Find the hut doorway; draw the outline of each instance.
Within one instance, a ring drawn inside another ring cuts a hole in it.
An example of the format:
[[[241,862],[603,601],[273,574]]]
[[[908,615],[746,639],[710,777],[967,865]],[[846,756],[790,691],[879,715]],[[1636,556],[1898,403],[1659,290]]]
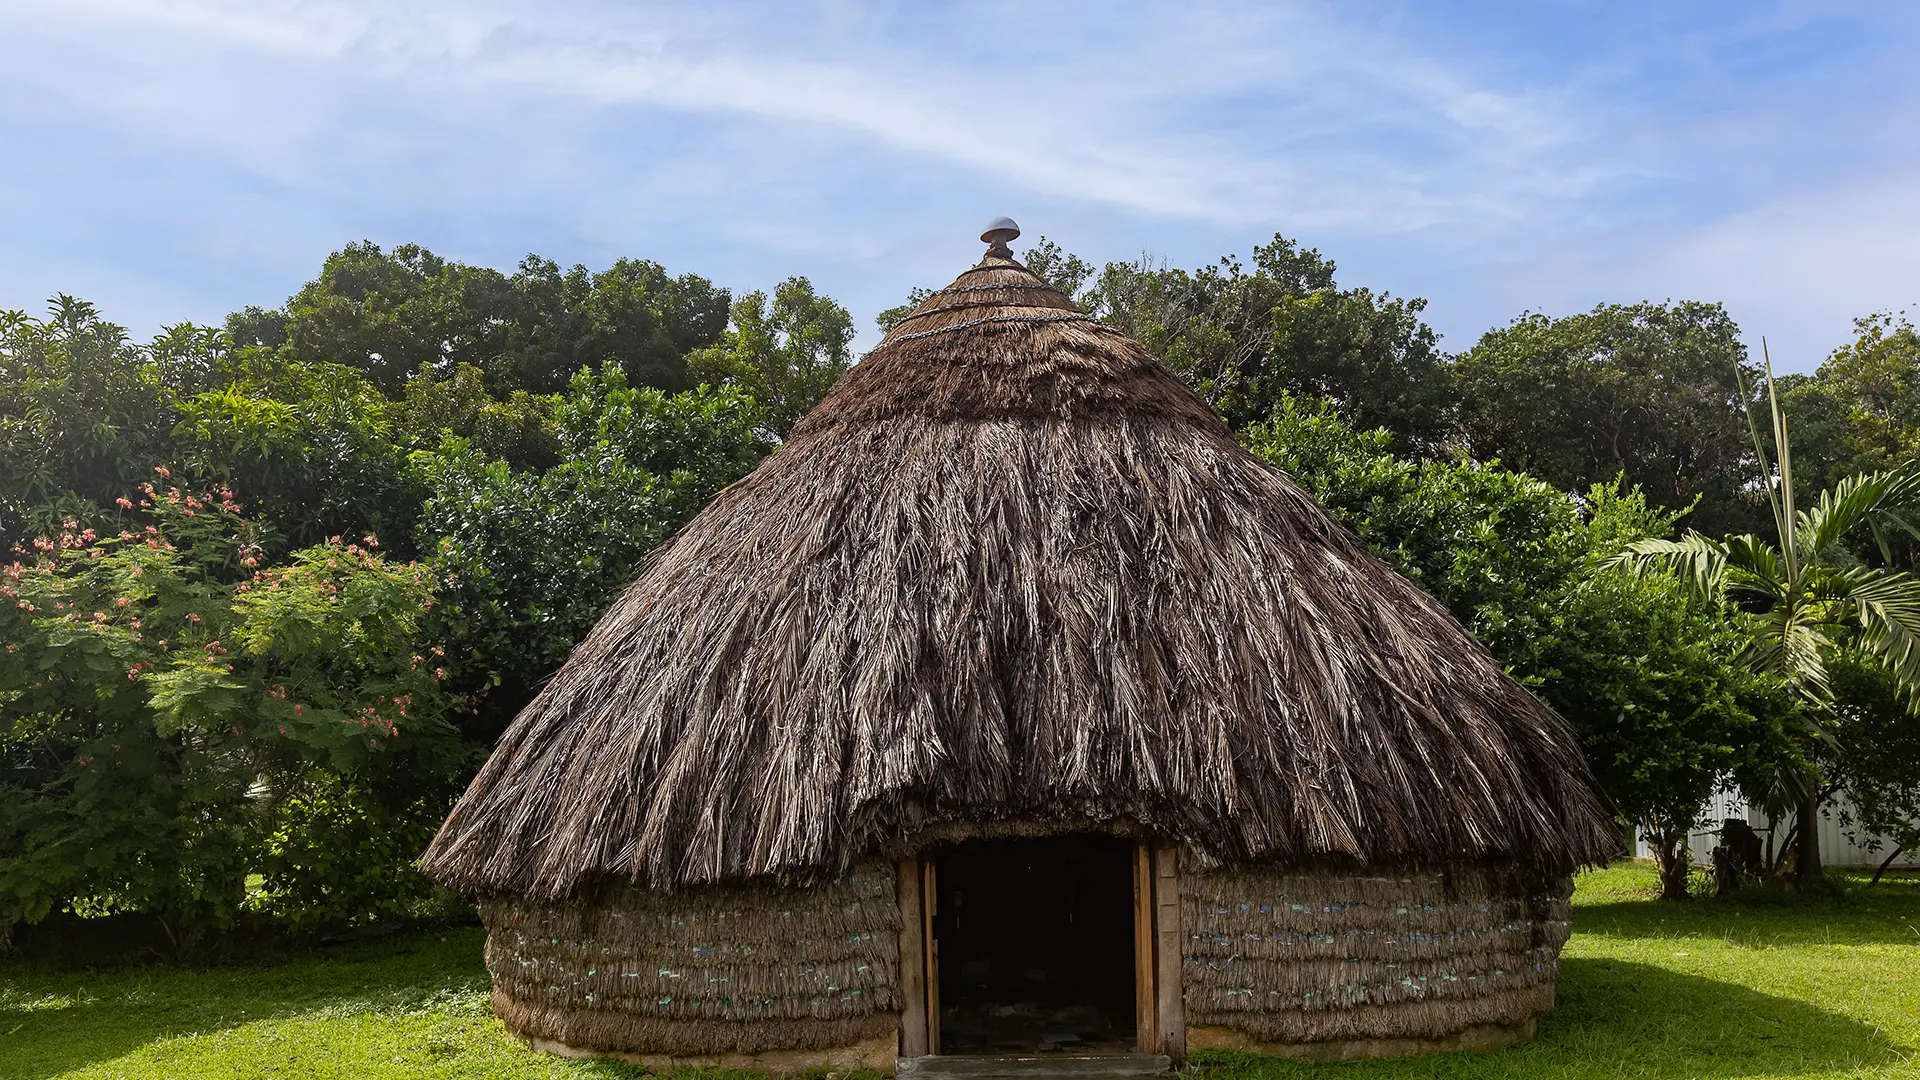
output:
[[[1106,835],[970,841],[944,850],[934,860],[930,880],[933,995],[940,1054],[1132,1052],[1137,1042],[1137,963],[1136,844]]]

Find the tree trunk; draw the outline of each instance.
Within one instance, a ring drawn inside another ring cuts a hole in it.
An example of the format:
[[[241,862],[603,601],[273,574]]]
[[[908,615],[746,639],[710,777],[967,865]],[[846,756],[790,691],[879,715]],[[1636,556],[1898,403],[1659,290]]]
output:
[[[1772,862],[1772,874],[1777,882],[1783,882],[1792,875],[1793,856],[1796,852],[1797,825],[1789,827],[1785,835],[1781,840]]]
[[[1685,901],[1691,899],[1688,887],[1691,865],[1687,842],[1687,832],[1676,834],[1654,832],[1649,838],[1662,887],[1661,899],[1669,901]]]
[[[1821,799],[1817,781],[1809,777],[1808,793],[1800,804],[1797,823],[1798,838],[1794,882],[1801,890],[1811,890],[1823,887],[1825,882],[1819,846],[1818,822]]]
[[[1904,850],[1901,846],[1895,844],[1891,853],[1878,867],[1869,885],[1877,885],[1893,861],[1900,857]],[[4,930],[0,930],[0,951],[4,951]]]

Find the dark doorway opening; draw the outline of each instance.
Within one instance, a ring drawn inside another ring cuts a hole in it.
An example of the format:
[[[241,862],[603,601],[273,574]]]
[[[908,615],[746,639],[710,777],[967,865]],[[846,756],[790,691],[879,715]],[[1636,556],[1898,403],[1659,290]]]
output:
[[[940,1051],[947,1054],[1131,1052],[1136,1041],[1134,844],[1105,835],[970,841],[940,852],[936,862],[933,931],[937,954]]]

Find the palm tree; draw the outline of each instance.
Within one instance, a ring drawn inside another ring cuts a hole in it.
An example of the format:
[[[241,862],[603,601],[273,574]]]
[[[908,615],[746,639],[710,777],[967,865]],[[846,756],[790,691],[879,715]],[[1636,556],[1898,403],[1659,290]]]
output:
[[[1822,493],[1811,509],[1796,509],[1786,419],[1779,406],[1769,359],[1765,367],[1775,446],[1778,452],[1778,482],[1764,476],[1779,545],[1750,534],[1713,539],[1692,531],[1678,541],[1647,539],[1634,544],[1610,562],[1637,573],[1669,573],[1685,580],[1696,600],[1721,606],[1744,625],[1750,638],[1741,658],[1750,668],[1779,678],[1795,700],[1800,721],[1798,760],[1779,762],[1769,802],[1796,809],[1797,885],[1810,886],[1823,882],[1816,823],[1823,794],[1815,761],[1835,719],[1827,664],[1837,655],[1849,653],[1888,670],[1916,710],[1920,712],[1920,580],[1906,573],[1866,566],[1842,544],[1848,536],[1870,529],[1885,555],[1892,528],[1920,536],[1898,512],[1920,498],[1920,468],[1913,467],[1849,476]],[[1763,468],[1768,458],[1750,407],[1749,424]]]

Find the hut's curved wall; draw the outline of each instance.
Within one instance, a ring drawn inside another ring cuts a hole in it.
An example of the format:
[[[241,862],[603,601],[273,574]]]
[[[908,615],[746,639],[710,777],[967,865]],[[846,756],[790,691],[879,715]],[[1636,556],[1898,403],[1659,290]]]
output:
[[[1441,872],[1289,872],[1258,867],[1182,874],[1183,987],[1190,1048],[1239,1047],[1303,1056],[1375,1056],[1435,1049],[1492,1047],[1527,1037],[1536,1014],[1552,1009],[1558,953],[1568,938],[1570,881],[1530,890],[1501,874],[1472,869]]]
[[[494,983],[493,1005],[509,1029],[546,1049],[715,1064],[752,1064],[747,1058],[776,1050],[847,1064],[892,1064],[900,1013],[899,914],[892,866],[872,863],[826,884],[800,888],[766,884],[704,887],[671,893],[614,885],[556,904],[507,895],[482,896],[479,907],[488,931],[486,958]]]

